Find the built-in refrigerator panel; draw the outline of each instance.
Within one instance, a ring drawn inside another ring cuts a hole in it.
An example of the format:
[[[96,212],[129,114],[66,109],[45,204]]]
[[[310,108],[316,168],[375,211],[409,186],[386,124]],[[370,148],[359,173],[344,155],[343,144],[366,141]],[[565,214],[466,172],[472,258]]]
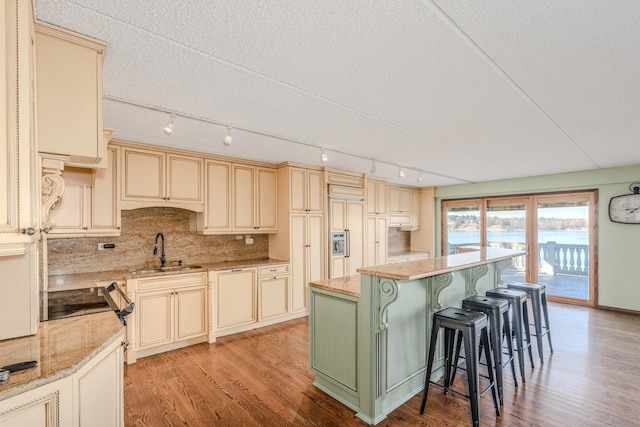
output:
[[[339,278],[357,274],[356,269],[363,267],[364,251],[364,190],[359,188],[330,186],[329,193],[329,216],[328,220],[329,226],[329,279]]]

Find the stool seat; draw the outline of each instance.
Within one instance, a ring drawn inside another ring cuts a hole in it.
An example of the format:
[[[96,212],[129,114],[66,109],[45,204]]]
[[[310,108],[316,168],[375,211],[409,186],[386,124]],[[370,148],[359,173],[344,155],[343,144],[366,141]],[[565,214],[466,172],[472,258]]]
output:
[[[479,426],[479,397],[491,389],[496,415],[500,416],[500,410],[498,405],[494,369],[491,362],[492,357],[487,357],[487,364],[489,384],[485,390],[480,393],[479,386],[480,381],[478,367],[479,363],[478,340],[480,340],[489,353],[488,324],[487,314],[480,312],[450,307],[434,313],[433,317],[424,389],[420,411],[420,415],[424,412],[430,384],[443,388],[445,393],[450,391],[459,394],[463,394],[449,388],[454,357],[453,346],[456,336],[461,336],[464,341],[465,358],[467,362],[468,395],[462,395],[469,399],[473,426]],[[444,386],[431,381],[437,339],[441,328],[444,329]]]
[[[509,301],[512,315],[512,330],[515,334],[516,342],[516,350],[518,353],[518,359],[522,381],[525,382],[524,359],[524,350],[527,348],[532,369],[534,367],[530,333],[528,323],[527,292],[504,288],[494,288],[485,292],[486,296],[503,299]]]
[[[549,318],[548,313],[545,285],[533,283],[519,282],[515,282],[507,285],[508,289],[526,292],[530,296],[534,323],[533,322],[540,362],[544,364],[543,355],[543,337],[547,335],[550,351],[553,354],[553,348],[551,339]],[[544,325],[541,323],[544,316]]]

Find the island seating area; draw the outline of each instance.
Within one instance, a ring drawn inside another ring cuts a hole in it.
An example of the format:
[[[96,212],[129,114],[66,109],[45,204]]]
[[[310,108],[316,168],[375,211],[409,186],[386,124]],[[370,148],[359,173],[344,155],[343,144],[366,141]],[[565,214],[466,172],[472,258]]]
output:
[[[315,376],[315,386],[355,411],[358,417],[369,424],[378,424],[391,412],[423,389],[432,317],[433,313],[447,307],[460,307],[463,298],[480,294],[501,284],[501,273],[511,265],[512,258],[522,255],[521,251],[498,248],[479,247],[475,250],[458,254],[417,261],[359,269],[359,290],[354,278],[314,282],[310,283],[310,344],[309,365]],[[442,347],[438,346],[432,379],[442,376]]]

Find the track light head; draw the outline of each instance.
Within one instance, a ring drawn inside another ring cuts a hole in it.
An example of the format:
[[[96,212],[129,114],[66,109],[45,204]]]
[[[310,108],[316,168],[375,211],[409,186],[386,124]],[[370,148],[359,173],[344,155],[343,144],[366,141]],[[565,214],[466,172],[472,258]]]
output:
[[[417,182],[422,182],[423,180],[422,172],[419,172],[419,174],[417,178]]]
[[[170,136],[172,134],[174,126],[174,122],[175,114],[171,113],[170,116],[170,120],[165,126],[163,129],[163,132],[168,136]]]
[[[375,159],[372,159],[371,170],[371,172],[372,174],[376,172],[377,168]]]
[[[326,163],[328,161],[328,157],[326,153],[325,154],[324,149],[321,149],[321,157],[320,159],[322,163]]]
[[[233,139],[231,135],[231,127],[227,127],[227,133],[223,141],[224,145],[229,146],[231,145]]]
[[[399,167],[399,169],[398,176],[402,178],[403,177],[405,176],[405,172],[403,168],[401,167]]]

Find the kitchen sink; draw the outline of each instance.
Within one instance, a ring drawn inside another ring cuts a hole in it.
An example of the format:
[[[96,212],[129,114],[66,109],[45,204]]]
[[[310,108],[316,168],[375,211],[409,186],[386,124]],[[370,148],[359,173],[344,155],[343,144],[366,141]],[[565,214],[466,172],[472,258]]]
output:
[[[167,272],[186,271],[197,269],[201,269],[203,267],[195,265],[189,266],[169,266],[160,268],[156,268],[140,269],[130,271],[131,274],[150,274],[163,272]]]

